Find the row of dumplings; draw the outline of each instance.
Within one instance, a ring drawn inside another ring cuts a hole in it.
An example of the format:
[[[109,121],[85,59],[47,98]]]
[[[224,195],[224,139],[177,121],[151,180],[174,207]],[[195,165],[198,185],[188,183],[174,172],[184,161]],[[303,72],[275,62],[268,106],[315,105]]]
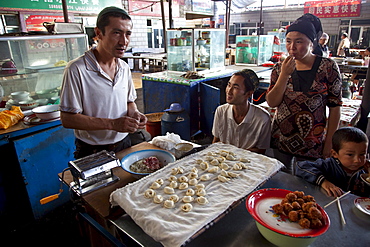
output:
[[[154,203],[160,204],[163,203],[163,207],[168,208],[174,208],[176,203],[180,201],[184,203],[181,207],[183,211],[187,212],[191,211],[193,207],[191,203],[196,202],[201,205],[208,204],[208,200],[205,196],[207,195],[204,184],[200,184],[199,182],[210,180],[213,176],[212,174],[219,173],[216,178],[221,182],[226,182],[233,178],[237,178],[240,174],[230,171],[226,171],[231,167],[225,163],[226,160],[235,161],[239,161],[232,166],[233,170],[249,169],[246,163],[250,163],[249,159],[243,158],[237,159],[237,157],[234,153],[223,150],[219,152],[208,152],[204,159],[198,159],[195,163],[199,165],[200,169],[208,173],[201,175],[198,174],[198,168],[194,166],[186,176],[184,173],[184,169],[181,167],[175,167],[171,169],[170,175],[168,178],[169,183],[164,187],[165,180],[161,178],[153,182],[148,189],[144,192],[144,196],[149,199],[152,199]],[[163,194],[171,195],[165,201],[164,197],[157,192],[163,185]],[[175,190],[176,189],[185,191],[185,195],[180,199]],[[194,189],[188,187],[194,185]],[[209,167],[210,163],[214,167]]]

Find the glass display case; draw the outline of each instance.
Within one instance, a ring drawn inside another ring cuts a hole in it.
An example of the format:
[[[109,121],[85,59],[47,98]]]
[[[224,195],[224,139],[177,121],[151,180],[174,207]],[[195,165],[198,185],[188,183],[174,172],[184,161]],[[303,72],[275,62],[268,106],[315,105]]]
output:
[[[285,31],[270,31],[269,30],[268,35],[273,35],[277,37],[277,38],[278,39],[274,40],[273,47],[273,52],[281,52],[285,53],[287,52],[286,49],[285,39],[286,33]]]
[[[87,34],[82,34],[54,35],[42,35],[12,36],[4,36],[0,37],[0,84],[3,90],[3,100],[7,101],[7,108],[20,103],[9,95],[15,92],[27,91],[30,97],[27,100],[47,99],[49,104],[53,97],[57,97],[61,86],[64,68],[68,61],[76,58],[84,53],[88,48]]]
[[[168,70],[173,71],[197,71],[209,69],[214,69],[224,67],[225,59],[225,41],[226,29],[169,29],[167,32],[167,54]]]
[[[242,35],[243,36],[236,36],[236,64],[248,64],[261,65],[266,62],[270,60],[273,53],[272,49],[273,45],[274,35],[260,35],[258,36],[254,35],[246,36]]]

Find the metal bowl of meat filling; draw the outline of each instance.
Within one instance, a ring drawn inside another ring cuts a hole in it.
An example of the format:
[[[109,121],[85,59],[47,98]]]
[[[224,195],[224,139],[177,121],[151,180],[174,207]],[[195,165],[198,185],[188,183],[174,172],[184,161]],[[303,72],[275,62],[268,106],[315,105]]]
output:
[[[176,160],[174,155],[168,151],[156,149],[148,149],[146,150],[142,150],[131,153],[127,155],[121,159],[121,166],[125,171],[129,173],[134,177],[138,179],[150,174],[162,168],[168,164],[173,162]]]

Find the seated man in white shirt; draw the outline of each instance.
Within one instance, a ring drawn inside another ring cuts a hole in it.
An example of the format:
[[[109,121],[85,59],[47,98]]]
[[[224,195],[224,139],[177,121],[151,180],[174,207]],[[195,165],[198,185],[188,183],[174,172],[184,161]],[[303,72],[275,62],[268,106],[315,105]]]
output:
[[[255,152],[263,154],[270,147],[271,131],[271,121],[269,113],[264,109],[249,102],[248,99],[252,96],[254,91],[258,88],[259,82],[258,78],[254,71],[249,69],[245,69],[235,73],[230,79],[226,88],[226,104],[220,106],[216,109],[213,126],[212,133],[214,137],[213,143],[220,141],[224,143],[229,144]]]

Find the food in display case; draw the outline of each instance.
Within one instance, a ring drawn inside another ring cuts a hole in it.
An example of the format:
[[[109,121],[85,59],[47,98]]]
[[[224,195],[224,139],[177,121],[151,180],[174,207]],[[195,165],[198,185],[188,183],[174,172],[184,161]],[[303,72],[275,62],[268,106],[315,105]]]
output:
[[[250,64],[261,65],[265,63],[270,60],[273,53],[272,48],[274,37],[273,35],[258,35],[260,36],[252,35],[247,36],[236,36],[236,64]]]
[[[67,34],[65,35],[38,35],[16,36],[6,36],[0,37],[0,58],[1,64],[0,83],[4,91],[4,96],[2,100],[6,101],[5,107],[9,109],[13,106],[20,106],[23,110],[32,109],[40,104],[36,100],[42,99],[44,105],[47,99],[49,104],[53,102],[52,97],[58,96],[62,82],[64,68],[67,62],[83,54],[88,48],[87,34]],[[27,92],[27,97],[22,99],[18,99],[14,92]]]
[[[168,69],[174,71],[197,71],[224,67],[225,53],[225,29],[192,29],[171,29],[167,31],[168,55]]]

